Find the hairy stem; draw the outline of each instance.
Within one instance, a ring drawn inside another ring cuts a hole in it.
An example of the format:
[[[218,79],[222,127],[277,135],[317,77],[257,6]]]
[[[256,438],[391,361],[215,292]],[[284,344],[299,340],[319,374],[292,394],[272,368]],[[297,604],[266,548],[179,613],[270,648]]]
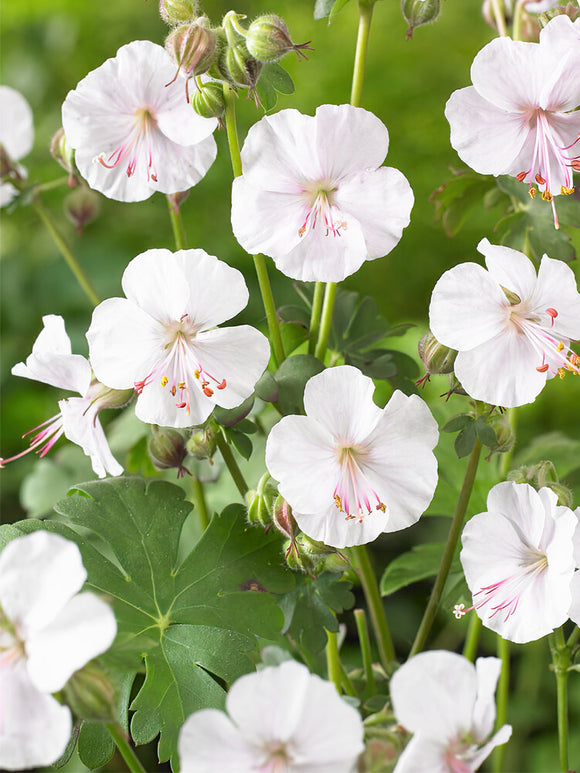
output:
[[[217,446],[237,488],[243,499],[249,488],[230,448],[222,431],[216,434]]]
[[[180,210],[179,205],[172,201],[171,197],[167,196],[168,209],[172,227],[176,250],[182,250],[186,248],[187,244],[187,239]]]

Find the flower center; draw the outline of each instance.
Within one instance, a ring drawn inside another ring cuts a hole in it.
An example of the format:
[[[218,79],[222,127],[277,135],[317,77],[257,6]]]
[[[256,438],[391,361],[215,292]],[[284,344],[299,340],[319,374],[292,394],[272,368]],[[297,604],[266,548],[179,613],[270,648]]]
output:
[[[313,230],[320,224],[326,231],[326,235],[340,236],[341,229],[347,229],[347,223],[341,219],[341,214],[333,203],[333,198],[336,188],[317,181],[313,186],[303,188],[303,195],[308,203],[307,213],[305,219],[298,232],[300,237]]]
[[[4,612],[0,605],[0,666],[16,660],[25,655],[25,647],[24,643],[20,638],[13,623]]]
[[[385,512],[386,508],[379,496],[372,486],[363,470],[366,453],[363,449],[357,446],[349,446],[338,444],[336,448],[336,454],[340,467],[339,479],[334,491],[334,501],[339,512],[344,513],[347,521],[357,517],[359,524],[363,522],[364,516],[369,514],[374,510]]]
[[[125,141],[107,157],[105,153],[101,153],[95,160],[109,170],[126,163],[126,173],[129,178],[135,173],[140,154],[145,160],[147,172],[147,180],[157,182],[157,173],[153,159],[152,149],[153,145],[152,135],[157,126],[157,122],[154,113],[150,107],[146,106],[135,111],[132,127]]]
[[[541,318],[527,312],[524,302],[510,306],[510,320],[519,332],[524,335],[533,346],[541,358],[540,364],[536,368],[538,372],[543,373],[549,372],[562,378],[569,372],[577,375],[580,374],[580,357],[570,348],[568,339],[562,338],[554,333],[554,325],[559,313],[555,308],[549,307],[544,310],[547,317]]]
[[[267,761],[258,768],[259,773],[284,773],[288,768],[288,764],[291,760],[286,748],[285,744],[280,741],[273,741],[264,749],[268,755]]]
[[[222,390],[226,388],[226,379],[217,377],[205,369],[199,361],[197,354],[193,345],[197,331],[188,314],[183,314],[179,321],[168,326],[168,341],[165,346],[166,354],[143,380],[134,383],[134,387],[139,395],[151,383],[158,380],[163,388],[168,387],[171,395],[176,398],[176,408],[185,409],[186,415],[190,416],[190,398],[192,385],[199,390],[207,397],[212,397],[215,389]]]
[[[543,199],[552,203],[555,227],[559,228],[556,211],[553,199],[556,194],[568,195],[574,192],[572,176],[572,169],[580,170],[580,156],[574,156],[568,152],[580,142],[580,135],[569,145],[563,145],[556,128],[550,120],[550,113],[538,108],[532,116],[530,122],[532,127],[535,120],[535,143],[530,168],[519,173],[516,178],[521,182],[528,182],[530,195],[533,199],[536,194],[535,183]]]

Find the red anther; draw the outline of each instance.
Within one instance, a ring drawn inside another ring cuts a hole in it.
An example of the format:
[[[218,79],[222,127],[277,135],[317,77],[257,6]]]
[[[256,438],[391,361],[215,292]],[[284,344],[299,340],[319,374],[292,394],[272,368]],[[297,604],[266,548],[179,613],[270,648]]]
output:
[[[538,184],[540,185],[544,185],[545,183],[544,177],[543,179],[539,173],[535,175],[535,179]]]
[[[517,174],[517,179],[519,182],[523,182],[527,174],[527,172],[521,172]]]
[[[213,391],[212,389],[208,387],[204,387],[202,391],[207,397],[211,397],[213,395]]]
[[[188,405],[187,404],[186,402],[176,403],[176,407],[180,408],[184,408]]]
[[[558,312],[554,308],[550,307],[546,309],[546,313],[553,319],[554,319],[558,316]]]
[[[536,370],[541,373],[546,373],[549,367],[548,363],[545,363],[544,365],[536,367]]]
[[[177,392],[175,385],[173,385],[170,390],[171,395],[174,396],[176,395],[176,390]]]
[[[226,388],[226,379],[223,379],[221,383],[217,385],[217,389],[220,390],[224,390],[222,389]]]

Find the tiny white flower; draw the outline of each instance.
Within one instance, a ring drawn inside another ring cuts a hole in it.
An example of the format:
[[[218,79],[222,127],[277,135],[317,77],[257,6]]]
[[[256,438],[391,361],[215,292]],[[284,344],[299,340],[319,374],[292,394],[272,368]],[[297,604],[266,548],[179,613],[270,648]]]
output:
[[[25,98],[17,91],[7,86],[0,86],[0,143],[9,163],[20,177],[26,177],[26,170],[16,162],[27,155],[32,150],[34,138],[33,115],[30,106]],[[0,207],[7,206],[17,193],[16,188],[8,181],[1,181],[0,186]]]
[[[357,711],[340,698],[334,685],[309,672],[306,667],[294,661],[286,661],[280,665],[243,676],[232,685],[226,700],[227,714],[214,709],[199,710],[187,719],[180,733],[179,750],[182,773],[214,773],[222,771],[246,773],[355,773],[357,757],[363,752],[363,727],[361,718]]]
[[[451,143],[463,161],[480,174],[510,175],[527,184],[531,197],[539,190],[543,199],[552,202],[556,228],[558,224],[553,198],[557,195],[573,193],[573,170],[580,170],[580,113],[576,109],[580,104],[580,46],[551,33],[553,24],[561,25],[557,16],[542,30],[539,43],[514,41],[507,37],[500,37],[490,42],[477,55],[471,67],[472,86],[455,91],[447,102],[445,113],[451,128]]]
[[[262,119],[250,129],[242,150],[243,175],[234,180],[232,195],[232,226],[236,238],[249,253],[261,252],[272,257],[280,271],[292,278],[309,281],[340,281],[360,268],[363,262],[384,256],[396,246],[409,222],[414,199],[409,183],[402,173],[393,168],[381,166],[388,150],[389,138],[387,129],[377,117],[364,109],[347,105],[321,105],[313,118],[290,108]]]
[[[506,407],[513,407],[532,402],[543,389],[547,380],[555,375],[576,374],[580,373],[580,359],[570,348],[570,341],[580,339],[580,296],[573,271],[563,262],[544,255],[537,276],[532,262],[523,254],[510,248],[491,244],[484,238],[477,247],[485,257],[487,270],[475,263],[463,263],[444,273],[434,288],[429,311],[431,331],[439,342],[458,351],[454,367],[456,375],[466,392],[475,399]]]
[[[114,389],[134,388],[139,394],[135,414],[144,422],[173,427],[190,427],[203,423],[216,405],[231,408],[241,404],[253,391],[256,382],[266,368],[270,354],[268,340],[257,330],[247,325],[216,329],[218,324],[238,314],[247,304],[248,292],[242,273],[200,249],[182,250],[174,253],[164,249],[152,249],[133,258],[123,274],[122,285],[126,298],[107,299],[95,309],[87,337],[90,349],[90,360],[97,377],[101,382]]]
[[[90,592],[78,593],[85,581],[86,575],[78,546],[60,536],[43,531],[38,531],[9,542],[0,555],[0,767],[9,770],[28,769],[55,762],[65,750],[72,730],[71,710],[56,701],[50,694],[61,690],[74,672],[110,647],[116,635],[116,621],[110,606]]]
[[[286,416],[271,430],[266,447],[266,464],[270,473],[279,483],[279,491],[292,507],[292,513],[300,528],[307,536],[338,548],[368,543],[381,533],[400,530],[415,523],[431,501],[437,482],[437,461],[432,451],[438,440],[437,425],[425,403],[417,395],[407,396],[397,390],[382,410],[372,400],[374,383],[356,368],[346,365],[327,369],[308,380],[304,394],[305,416]]]
[[[217,128],[217,120],[201,118],[186,100],[183,75],[175,73],[175,67],[169,55],[162,47],[148,41],[135,41],[120,48],[115,56],[87,75],[67,96],[62,109],[62,120],[67,142],[75,151],[75,163],[90,187],[113,199],[129,202],[145,200],[157,191],[170,194],[187,190],[202,179],[215,159],[216,145],[211,133]]]
[[[90,457],[94,472],[100,477],[105,477],[107,473],[116,476],[122,473],[123,469],[112,455],[97,413],[104,406],[102,385],[93,380],[90,364],[84,356],[72,354],[70,340],[65,330],[63,317],[55,315],[43,316],[43,329],[35,341],[31,355],[23,362],[17,363],[12,369],[12,374],[38,381],[63,389],[80,393],[81,397],[72,397],[58,401],[60,412],[26,434],[35,433],[28,449],[8,459],[0,459],[0,467],[34,450],[41,457],[46,455],[63,433],[67,439],[80,446],[86,455]]]
[[[579,519],[569,508],[557,505],[557,496],[550,488],[542,488],[537,491],[527,484],[504,482],[492,487],[487,500],[488,511],[474,516],[464,527],[462,538],[463,548],[460,557],[468,586],[473,596],[474,608],[484,625],[509,640],[518,643],[532,641],[545,636],[568,620],[572,599],[571,585],[574,573],[573,538]]]
[[[477,770],[495,747],[508,741],[511,735],[511,725],[504,725],[491,739],[496,714],[494,696],[502,661],[493,657],[477,659],[475,666],[463,656],[447,651],[427,651],[412,657],[395,672],[390,682],[390,690],[394,713],[398,722],[414,735],[399,759],[394,773],[417,773],[421,771],[432,773],[470,773]]]

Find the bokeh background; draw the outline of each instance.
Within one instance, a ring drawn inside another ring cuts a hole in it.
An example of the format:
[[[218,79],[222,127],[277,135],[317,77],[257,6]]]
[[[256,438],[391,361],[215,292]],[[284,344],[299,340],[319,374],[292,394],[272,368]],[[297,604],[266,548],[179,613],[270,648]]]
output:
[[[387,258],[368,263],[344,286],[373,296],[390,323],[415,322],[415,327],[395,344],[416,357],[416,344],[424,330],[431,288],[444,270],[464,260],[480,260],[474,247],[485,235],[492,241],[497,211],[475,208],[457,237],[449,238],[435,219],[435,208],[428,196],[462,164],[449,144],[449,129],[442,110],[452,90],[469,84],[469,68],[475,53],[495,35],[482,19],[480,0],[444,0],[440,19],[435,24],[417,29],[409,42],[398,0],[376,2],[362,104],[383,119],[390,132],[390,148],[386,163],[402,170],[412,184],[416,198],[412,219],[398,246]],[[132,39],[148,39],[162,44],[167,28],[158,16],[156,0],[119,0],[97,3],[80,0],[6,0],[2,5],[2,82],[21,91],[34,109],[36,135],[34,150],[25,161],[31,181],[49,182],[64,175],[47,151],[53,134],[60,126],[60,107],[67,93],[83,77]],[[4,459],[23,449],[22,434],[57,412],[54,389],[10,376],[11,365],[27,357],[45,314],[64,315],[75,353],[88,353],[84,334],[90,321],[90,306],[31,207],[18,207],[2,214],[1,255],[2,344],[0,370],[2,394],[0,448]],[[276,12],[286,20],[296,42],[310,41],[314,51],[307,62],[288,56],[283,62],[297,86],[294,95],[280,96],[276,109],[294,107],[311,114],[319,104],[348,102],[357,22],[356,4],[353,0],[331,21],[314,21],[312,0],[241,0],[233,9],[252,18],[263,12]],[[174,247],[165,198],[159,194],[139,204],[122,204],[101,198],[100,214],[79,236],[62,211],[66,185],[46,193],[42,198],[102,298],[121,294],[120,281],[125,266],[132,257],[150,247]],[[547,671],[547,642],[543,641],[525,648],[514,647],[513,699],[509,718],[516,728],[506,753],[506,771],[554,771],[557,762],[553,676]],[[233,239],[229,220],[231,169],[224,132],[217,132],[218,158],[207,176],[181,205],[190,246],[202,247],[245,273],[252,299],[242,318],[264,328],[263,312],[251,261]],[[60,498],[68,484],[90,476],[90,467],[82,455],[65,448],[53,456],[59,463],[27,457],[2,470],[2,522],[16,521],[28,513],[41,514],[48,501]],[[563,459],[565,479],[580,491],[580,457],[573,463],[579,437],[578,380],[569,378],[550,384],[535,404],[518,410],[518,453],[533,460],[526,448],[546,432],[560,432],[571,439],[567,445],[558,434],[551,445]],[[430,585],[419,584],[412,598],[395,595],[387,603],[396,639],[403,643],[412,640]],[[416,543],[443,536],[447,525],[445,517],[432,517],[422,530],[410,530],[373,546],[378,567]],[[292,283],[269,266],[275,298],[279,305],[298,301]],[[242,95],[238,108],[240,138],[262,113]],[[219,0],[206,0],[202,8],[216,25],[233,4]],[[580,724],[578,674],[572,674],[572,728]],[[442,626],[438,646],[460,647],[464,629],[451,635]],[[442,377],[428,388],[428,400],[436,403],[446,383]],[[580,766],[580,737],[572,737],[571,764]],[[483,636],[483,651],[494,653],[494,637]],[[463,411],[463,404],[454,405],[450,412]],[[578,231],[571,235],[580,248]]]

